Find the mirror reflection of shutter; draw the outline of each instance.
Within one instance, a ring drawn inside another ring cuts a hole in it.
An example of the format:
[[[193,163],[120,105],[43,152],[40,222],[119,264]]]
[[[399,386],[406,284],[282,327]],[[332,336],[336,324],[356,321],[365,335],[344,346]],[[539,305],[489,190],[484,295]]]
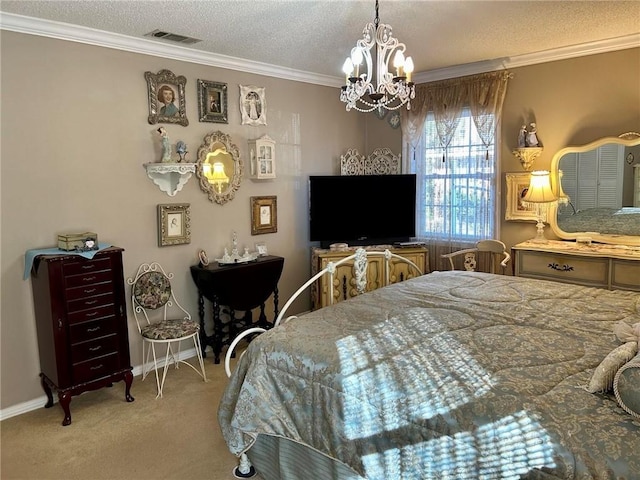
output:
[[[597,206],[598,172],[598,153],[596,149],[591,151],[578,153],[578,192],[575,206],[577,210],[584,210],[588,208],[594,208]]]
[[[622,145],[609,144],[601,146],[598,150],[599,155],[598,172],[598,180],[597,203],[597,207],[622,208],[622,182],[624,163],[623,159],[624,149]]]

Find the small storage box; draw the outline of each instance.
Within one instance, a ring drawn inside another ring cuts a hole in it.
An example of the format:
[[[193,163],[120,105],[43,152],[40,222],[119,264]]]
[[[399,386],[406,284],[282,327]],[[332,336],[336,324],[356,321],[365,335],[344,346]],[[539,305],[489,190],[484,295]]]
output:
[[[98,241],[97,234],[92,232],[87,232],[83,233],[75,233],[58,235],[58,248],[67,251],[85,251],[98,250]]]

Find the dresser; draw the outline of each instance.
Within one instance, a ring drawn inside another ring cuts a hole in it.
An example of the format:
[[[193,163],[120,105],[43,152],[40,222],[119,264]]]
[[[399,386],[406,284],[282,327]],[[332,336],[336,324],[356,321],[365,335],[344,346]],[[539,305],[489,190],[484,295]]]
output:
[[[331,262],[336,262],[355,253],[357,248],[365,248],[365,250],[382,251],[386,249],[413,262],[425,273],[429,273],[428,250],[423,247],[408,247],[373,246],[369,247],[350,247],[337,250],[312,248],[312,276],[323,269]],[[368,258],[366,291],[374,290],[383,286],[405,280],[415,276],[415,270],[407,263],[394,259],[390,260],[389,278],[385,278],[385,258],[381,256]],[[337,267],[334,276],[334,295],[333,304],[357,295],[355,276],[352,262],[348,262]],[[312,309],[322,308],[331,304],[330,295],[332,290],[329,284],[329,277],[325,274],[311,287]]]
[[[556,281],[610,289],[640,291],[640,246],[609,245],[601,244],[586,244],[567,241],[555,241],[550,239],[548,243],[542,244],[529,241],[515,245],[512,249],[514,260],[514,274],[518,276]]]
[[[122,259],[123,248],[112,247],[100,251],[91,259],[71,254],[40,255],[35,257],[31,274],[41,371],[41,383],[48,399],[46,408],[53,406],[53,390],[57,391],[59,402],[64,412],[63,426],[71,424],[70,403],[72,397],[87,391],[109,386],[118,381],[125,380],[125,400],[130,403],[135,399],[129,394],[133,378],[130,360]]]
[[[207,345],[211,346],[214,354],[214,363],[220,363],[220,355],[223,347],[230,344],[243,329],[255,326],[270,328],[278,313],[278,283],[284,266],[284,258],[277,256],[263,256],[252,262],[222,265],[216,262],[206,266],[196,265],[190,267],[191,275],[198,289],[198,300],[200,324],[200,337],[203,354],[206,358],[205,350]],[[213,335],[207,335],[205,328],[205,298],[211,302],[211,315],[213,323]],[[273,295],[274,316],[270,323],[265,311],[265,302]],[[259,307],[258,320],[254,323],[251,311]],[[236,316],[239,311],[245,312],[241,317]]]

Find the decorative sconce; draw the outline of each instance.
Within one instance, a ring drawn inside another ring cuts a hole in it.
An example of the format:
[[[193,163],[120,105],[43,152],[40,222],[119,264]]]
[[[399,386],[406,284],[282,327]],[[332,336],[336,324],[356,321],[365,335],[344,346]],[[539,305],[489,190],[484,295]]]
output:
[[[212,164],[207,161],[203,165],[203,173],[207,179],[210,183],[217,187],[219,193],[222,192],[223,186],[229,183],[229,178],[226,174],[224,168],[224,164],[221,162],[216,162]]]
[[[537,222],[537,234],[531,241],[537,243],[549,243],[544,234],[544,221],[546,220],[548,207],[552,204],[557,202],[558,198],[552,191],[549,171],[532,171],[530,183],[526,194],[521,201],[525,204],[530,204],[536,208]]]

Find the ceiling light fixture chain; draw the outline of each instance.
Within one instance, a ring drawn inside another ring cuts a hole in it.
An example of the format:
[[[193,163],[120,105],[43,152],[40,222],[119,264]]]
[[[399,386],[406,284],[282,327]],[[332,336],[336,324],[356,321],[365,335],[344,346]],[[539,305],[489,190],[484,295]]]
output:
[[[396,110],[406,104],[408,111],[410,107],[410,100],[415,98],[415,89],[411,77],[414,67],[411,57],[405,57],[406,46],[393,37],[391,25],[379,23],[379,2],[376,0],[375,15],[374,23],[367,23],[363,30],[362,39],[358,40],[350,55],[344,62],[343,71],[346,75],[345,84],[341,89],[340,99],[346,104],[346,110],[349,111],[353,108],[361,112],[370,112],[377,109]],[[395,74],[389,71],[389,65],[393,59]]]

